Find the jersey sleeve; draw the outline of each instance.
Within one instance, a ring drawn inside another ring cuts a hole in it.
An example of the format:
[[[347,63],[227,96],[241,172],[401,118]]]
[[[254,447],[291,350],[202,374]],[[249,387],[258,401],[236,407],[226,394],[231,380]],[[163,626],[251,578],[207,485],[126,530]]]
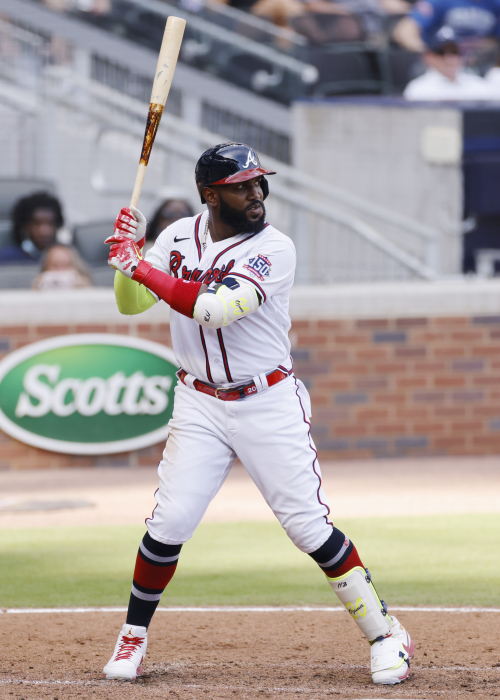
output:
[[[291,240],[283,236],[282,239],[274,239],[264,240],[259,244],[244,258],[238,261],[226,276],[250,282],[254,285],[261,296],[263,304],[270,297],[289,290],[293,284],[296,264],[296,255],[295,248]]]
[[[158,237],[152,247],[145,253],[145,260],[157,269],[167,273],[170,275],[169,262],[170,264],[170,249],[171,249],[168,232],[166,228]]]

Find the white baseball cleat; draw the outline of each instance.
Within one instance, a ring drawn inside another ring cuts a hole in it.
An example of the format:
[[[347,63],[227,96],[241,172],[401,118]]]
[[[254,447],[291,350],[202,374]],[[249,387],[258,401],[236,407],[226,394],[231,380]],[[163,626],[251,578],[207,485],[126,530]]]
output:
[[[415,643],[411,640],[410,636],[406,630],[403,626],[397,619],[394,615],[390,615],[392,622],[390,629],[390,632],[392,636],[400,641],[402,645],[404,650],[407,654],[409,659],[413,658],[415,650]]]
[[[371,671],[374,684],[398,684],[407,678],[409,674],[409,658],[407,652],[404,651],[402,643],[396,638],[392,636],[389,636],[373,643],[371,647]]]
[[[124,624],[118,636],[118,639],[113,654],[108,664],[104,667],[103,672],[108,680],[134,680],[143,672],[142,665],[146,654],[147,642],[147,628],[140,626],[136,626]]]

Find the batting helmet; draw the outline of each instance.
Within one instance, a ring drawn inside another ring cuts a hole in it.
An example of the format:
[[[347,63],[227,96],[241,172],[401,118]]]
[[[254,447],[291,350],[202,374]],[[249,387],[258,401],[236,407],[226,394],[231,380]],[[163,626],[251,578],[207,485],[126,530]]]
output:
[[[239,183],[259,176],[275,174],[275,172],[261,167],[259,159],[254,150],[244,143],[227,143],[218,145],[205,151],[201,156],[196,166],[195,177],[202,204],[204,204],[203,189],[206,186]],[[262,177],[262,187],[264,199],[269,195],[269,187],[266,179]]]

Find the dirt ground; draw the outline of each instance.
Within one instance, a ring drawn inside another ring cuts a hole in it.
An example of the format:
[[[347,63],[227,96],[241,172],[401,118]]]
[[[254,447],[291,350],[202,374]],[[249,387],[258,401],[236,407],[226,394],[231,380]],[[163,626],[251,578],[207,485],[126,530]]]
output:
[[[158,612],[152,623],[144,677],[132,684],[103,681],[102,668],[109,658],[125,614],[121,612],[0,614],[0,699],[5,700],[141,699],[210,700],[304,697],[311,700],[335,697],[345,700],[435,700],[473,697],[486,698],[500,696],[500,612],[397,612],[398,617],[408,629],[418,645],[408,681],[398,686],[373,686],[369,673],[369,647],[345,612],[309,612]],[[412,514],[500,512],[500,457],[335,462],[323,464],[324,486],[335,517]],[[157,478],[155,469],[82,469],[35,472],[0,472],[0,527],[29,527],[142,523],[153,507]],[[208,521],[266,520],[274,517],[241,466],[235,467],[204,518]],[[83,500],[93,504],[86,507],[44,510],[44,504],[66,500]],[[344,499],[354,484],[363,483],[355,498]],[[42,504],[40,509],[21,510],[34,501]],[[391,495],[389,513],[386,506],[388,491]]]
[[[372,698],[448,700],[459,698],[490,698],[500,695],[500,613],[399,612],[398,617],[411,633],[417,645],[409,679],[398,686],[375,686],[371,681],[369,667],[369,647],[345,612],[198,612],[158,612],[152,623],[144,676],[132,683],[103,681],[102,670],[112,651],[124,613],[18,614],[1,614],[1,649],[0,698],[22,700],[49,698],[54,700],[171,698],[177,700],[209,700],[304,697],[313,700],[336,697],[347,700]]]

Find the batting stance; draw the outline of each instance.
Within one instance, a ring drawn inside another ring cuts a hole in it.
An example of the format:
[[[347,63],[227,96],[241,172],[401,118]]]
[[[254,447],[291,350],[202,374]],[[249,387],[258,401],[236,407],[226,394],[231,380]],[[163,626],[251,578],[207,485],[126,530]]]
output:
[[[180,366],[169,435],[159,468],[159,485],[154,513],[146,522],[148,530],[139,547],[127,617],[110,660],[103,670],[107,679],[133,680],[141,673],[147,645],[147,629],[164,590],[174,574],[183,543],[192,536],[208,506],[221,487],[235,461],[238,457],[296,547],[310,555],[326,575],[327,580],[371,645],[371,668],[373,681],[378,684],[396,684],[407,678],[414,645],[405,629],[381,601],[353,543],[331,523],[315,447],[310,434],[311,403],[307,391],[293,373],[288,334],[291,324],[287,309],[297,260],[292,240],[266,222],[264,201],[270,192],[266,176],[276,174],[262,167],[254,150],[242,143],[228,143],[206,150],[197,163],[195,177],[202,204],[207,204],[207,211],[195,217],[178,220],[161,233],[152,249],[142,256],[147,221],[138,209],[122,209],[116,221],[114,235],[105,241],[111,244],[109,262],[118,272],[115,278],[116,301],[121,314],[135,314],[145,311],[161,299],[170,305],[172,344]]]

